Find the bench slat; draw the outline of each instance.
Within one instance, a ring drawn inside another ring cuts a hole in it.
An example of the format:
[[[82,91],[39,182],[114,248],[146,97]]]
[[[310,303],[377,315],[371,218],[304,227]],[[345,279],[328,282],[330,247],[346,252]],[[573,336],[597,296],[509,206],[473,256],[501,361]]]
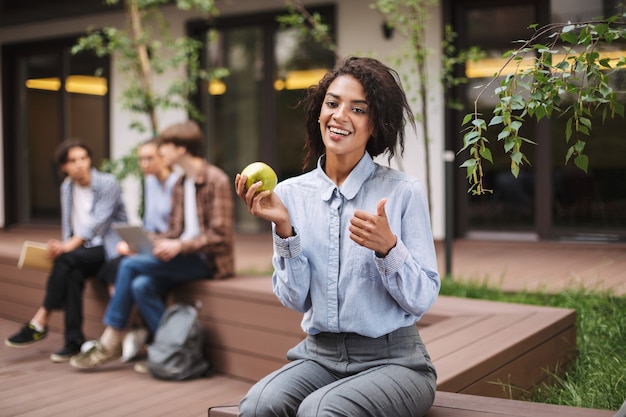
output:
[[[445,392],[438,391],[433,406],[426,415],[426,417],[544,417],[612,417],[615,412],[608,410],[602,410],[572,407],[512,400]],[[238,415],[238,405],[224,405],[209,408],[208,417],[230,417]]]

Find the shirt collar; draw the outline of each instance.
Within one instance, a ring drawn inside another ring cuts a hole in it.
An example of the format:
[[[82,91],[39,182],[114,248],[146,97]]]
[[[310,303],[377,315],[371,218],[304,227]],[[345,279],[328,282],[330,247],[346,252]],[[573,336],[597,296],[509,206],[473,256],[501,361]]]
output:
[[[202,160],[202,167],[200,171],[196,176],[194,179],[194,183],[199,186],[205,184],[209,180],[208,176],[208,172],[207,168],[209,164],[206,160]],[[182,182],[184,183],[187,177],[183,172],[181,176],[182,178]]]
[[[350,200],[354,198],[360,189],[362,185],[369,177],[374,170],[376,165],[367,151],[365,153],[359,162],[354,168],[339,189],[340,193],[347,199]],[[325,173],[322,166],[325,155],[323,155],[318,159],[317,168],[320,177],[325,181],[326,185],[321,194],[322,200],[327,201],[331,198],[334,191],[337,187],[328,177]]]

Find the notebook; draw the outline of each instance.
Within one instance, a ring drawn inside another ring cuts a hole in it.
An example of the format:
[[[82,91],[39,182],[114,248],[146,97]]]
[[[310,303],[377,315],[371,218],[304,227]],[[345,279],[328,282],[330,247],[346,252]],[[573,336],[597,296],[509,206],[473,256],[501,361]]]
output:
[[[140,226],[135,226],[125,224],[121,225],[113,225],[114,230],[119,234],[122,239],[128,243],[130,249],[135,253],[148,254],[152,253],[153,249],[153,244],[152,240],[146,231]]]
[[[53,262],[46,256],[47,244],[41,242],[29,241],[28,240],[23,242],[22,248],[18,262],[18,268],[23,269],[34,269],[49,272],[52,268]]]

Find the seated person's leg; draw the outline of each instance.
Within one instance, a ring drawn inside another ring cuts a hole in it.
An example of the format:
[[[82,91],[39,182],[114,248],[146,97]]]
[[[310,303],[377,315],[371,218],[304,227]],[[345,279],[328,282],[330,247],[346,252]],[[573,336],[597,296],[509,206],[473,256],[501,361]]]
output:
[[[156,265],[146,265],[143,271],[142,280],[133,283],[133,291],[135,302],[150,331],[154,333],[165,310],[163,299],[169,290],[178,284],[209,278],[210,276],[210,271],[207,265],[198,255],[193,254],[191,255],[179,255],[167,262],[162,262]]]
[[[104,248],[100,246],[94,247],[81,247],[75,250],[67,253],[60,257],[68,257],[67,280],[65,302],[65,344],[63,348],[51,355],[51,360],[55,362],[66,362],[74,355],[78,353],[85,339],[82,328],[83,324],[83,298],[85,282],[88,278],[95,276],[105,261],[105,255]]]
[[[135,278],[131,290],[140,314],[144,319],[149,330],[154,336],[161,318],[165,311],[164,295],[175,285],[170,281],[145,275],[142,275]]]
[[[295,415],[302,401],[311,393],[335,381],[337,377],[315,362],[308,360],[296,360],[285,365],[262,379],[253,386],[239,404],[239,415],[243,417],[252,416],[287,415]]]
[[[382,417],[394,416],[399,417],[408,417],[425,415],[433,403],[435,394],[435,378],[433,374],[419,372],[400,365],[388,365],[373,368],[339,380],[320,389],[305,398],[299,407],[297,415],[307,416],[312,415],[340,415],[353,416],[364,415]]]
[[[144,258],[153,258],[146,255],[138,255],[123,258],[119,264],[115,281],[115,291],[107,307],[104,318],[104,324],[115,329],[123,330],[127,327],[134,303],[132,291],[133,280],[142,272],[138,266],[141,266]]]

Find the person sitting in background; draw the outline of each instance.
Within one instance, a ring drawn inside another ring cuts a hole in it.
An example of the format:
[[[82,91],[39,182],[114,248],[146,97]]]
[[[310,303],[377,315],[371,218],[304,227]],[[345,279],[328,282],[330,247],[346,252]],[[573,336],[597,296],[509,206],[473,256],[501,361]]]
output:
[[[152,254],[138,254],[124,258],[120,263],[115,284],[115,292],[107,308],[104,319],[105,329],[98,341],[87,351],[74,356],[70,361],[71,366],[83,369],[95,368],[122,355],[122,341],[133,305],[136,305],[149,330],[154,334],[165,309],[164,296],[174,285],[208,278],[221,279],[234,275],[233,241],[234,237],[233,201],[230,182],[225,172],[204,160],[202,152],[204,137],[196,122],[189,121],[168,127],[158,136],[159,151],[167,164],[180,166],[184,175],[178,179],[172,194],[172,210],[168,230],[164,235],[156,237]]]
[[[413,121],[413,115],[396,72],[375,59],[351,57],[340,62],[316,85],[310,88],[304,102],[306,106],[306,162],[318,162],[315,170],[279,183],[274,192],[259,190],[260,182],[245,188],[247,176],[237,175],[235,181],[236,193],[246,204],[250,213],[272,223],[274,248],[272,289],[283,305],[303,314],[301,326],[308,336],[287,353],[289,363],[257,382],[239,404],[241,417],[300,416],[332,416],[415,417],[425,415],[435,399],[436,372],[415,324],[437,300],[440,282],[425,190],[420,181],[406,174],[375,163],[372,157],[387,153],[390,160],[397,149],[403,150],[405,120]]]
[[[166,232],[169,226],[169,220],[171,212],[171,199],[173,187],[180,175],[164,162],[158,150],[158,142],[156,138],[151,138],[139,144],[137,151],[139,165],[143,175],[143,215],[142,222],[144,230],[156,234],[161,234]],[[99,273],[99,277],[109,285],[111,296],[113,292],[118,265],[123,256],[132,254],[125,241],[120,241],[116,248],[118,256],[108,262]]]
[[[137,150],[138,160],[143,176],[144,189],[143,198],[143,228],[147,231],[154,234],[161,234],[167,231],[169,224],[172,190],[179,176],[169,165],[165,163],[158,150],[158,142],[156,138],[151,138],[139,144]],[[134,358],[145,344],[150,335],[139,317],[135,318],[132,328],[125,337],[123,345],[124,347],[122,359],[126,361]],[[118,242],[117,251],[119,256],[107,262],[98,275],[108,286],[112,297],[119,263],[123,257],[132,253],[125,241]]]
[[[65,313],[64,332],[64,347],[51,355],[52,362],[65,362],[78,352],[85,338],[82,331],[83,315],[83,307],[82,296],[86,279],[96,275],[107,259],[115,256],[119,236],[111,227],[114,222],[128,222],[120,185],[113,175],[100,172],[92,167],[92,152],[85,144],[78,140],[66,140],[59,145],[55,153],[56,159],[62,173],[66,176],[60,187],[62,224],[62,240],[51,240],[47,242],[47,254],[53,261],[53,267],[48,279],[43,303],[29,322],[16,334],[6,339],[5,344],[14,347],[22,347],[30,345],[45,338],[47,334],[47,327],[53,311],[63,309]]]

